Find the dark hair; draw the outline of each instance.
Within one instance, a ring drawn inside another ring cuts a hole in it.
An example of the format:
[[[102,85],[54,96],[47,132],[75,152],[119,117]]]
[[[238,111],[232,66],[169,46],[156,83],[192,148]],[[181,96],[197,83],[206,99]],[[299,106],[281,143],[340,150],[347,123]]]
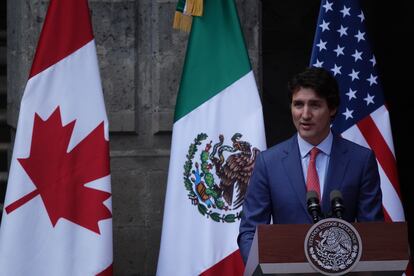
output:
[[[328,106],[331,110],[339,107],[340,101],[340,97],[338,84],[336,80],[330,73],[330,72],[323,68],[309,67],[302,72],[296,75],[290,80],[288,84],[289,94],[289,99],[292,103],[292,95],[296,92],[301,88],[309,88],[314,90],[319,97],[326,99]]]

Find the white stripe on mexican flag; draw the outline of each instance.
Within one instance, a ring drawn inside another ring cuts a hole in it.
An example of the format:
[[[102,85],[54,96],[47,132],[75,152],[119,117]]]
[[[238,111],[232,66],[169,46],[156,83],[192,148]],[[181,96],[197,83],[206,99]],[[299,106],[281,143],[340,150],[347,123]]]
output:
[[[261,103],[245,46],[235,5],[233,0],[206,0],[203,17],[194,17],[177,102],[172,141],[170,162],[166,195],[161,245],[158,263],[157,275],[222,275],[240,275],[244,268],[238,250],[237,239],[244,192],[258,151],[266,147]]]

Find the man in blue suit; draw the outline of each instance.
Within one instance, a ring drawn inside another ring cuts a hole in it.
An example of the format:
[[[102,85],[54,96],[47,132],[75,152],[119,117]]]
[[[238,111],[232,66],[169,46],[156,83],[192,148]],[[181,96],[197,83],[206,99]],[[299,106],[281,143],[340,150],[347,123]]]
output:
[[[337,112],[340,101],[338,84],[333,76],[323,68],[308,68],[303,72],[298,74],[289,83],[292,119],[297,130],[297,134],[285,141],[262,152],[257,158],[245,198],[238,239],[238,243],[244,262],[247,260],[255,231],[258,224],[291,224],[312,223],[312,219],[307,210],[306,199],[307,190],[315,190],[321,199],[322,212],[327,215],[330,211],[330,191],[335,190],[341,191],[345,208],[343,218],[349,222],[360,221],[374,221],[383,220],[382,199],[378,169],[376,160],[372,151],[332,133],[330,125]],[[316,151],[313,158],[314,165],[312,169],[310,157],[312,151]]]

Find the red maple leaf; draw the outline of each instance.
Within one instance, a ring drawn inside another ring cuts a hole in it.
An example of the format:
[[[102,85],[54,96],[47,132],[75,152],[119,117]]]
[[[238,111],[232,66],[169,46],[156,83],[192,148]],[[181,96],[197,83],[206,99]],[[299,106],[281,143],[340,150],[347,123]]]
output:
[[[53,227],[61,217],[99,234],[98,221],[112,217],[111,211],[102,203],[112,195],[107,192],[84,186],[89,182],[109,175],[109,143],[104,137],[104,123],[100,123],[94,130],[69,152],[67,152],[68,146],[75,124],[75,120],[63,126],[59,106],[44,122],[37,113],[35,115],[30,154],[29,158],[18,158],[19,162],[27,173],[37,189],[9,205],[5,209],[8,214],[12,212],[40,194]]]

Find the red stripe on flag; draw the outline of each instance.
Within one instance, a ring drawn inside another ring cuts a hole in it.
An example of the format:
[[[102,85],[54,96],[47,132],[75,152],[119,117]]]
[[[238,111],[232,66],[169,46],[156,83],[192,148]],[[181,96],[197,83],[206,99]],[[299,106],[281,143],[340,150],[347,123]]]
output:
[[[413,266],[411,261],[410,260],[407,266],[406,273],[405,271],[406,276],[412,276],[413,274]]]
[[[396,161],[392,152],[388,146],[385,140],[381,134],[377,126],[370,116],[366,116],[365,118],[357,123],[357,125],[365,139],[375,154],[377,159],[394,188],[400,198],[401,196],[399,187],[397,171],[396,166]]]
[[[200,274],[200,276],[236,276],[243,275],[244,269],[244,264],[239,250],[237,250],[231,254],[213,266],[207,270]]]
[[[103,271],[97,274],[96,276],[112,276],[113,274],[113,264],[112,264],[109,266]]]
[[[89,42],[93,39],[93,34],[89,16],[89,8],[86,0],[51,0],[41,34],[38,43],[29,78],[34,76],[77,50]]]
[[[387,222],[392,222],[392,220],[389,214],[385,208],[384,206],[383,206],[382,210],[383,208],[384,220]]]

